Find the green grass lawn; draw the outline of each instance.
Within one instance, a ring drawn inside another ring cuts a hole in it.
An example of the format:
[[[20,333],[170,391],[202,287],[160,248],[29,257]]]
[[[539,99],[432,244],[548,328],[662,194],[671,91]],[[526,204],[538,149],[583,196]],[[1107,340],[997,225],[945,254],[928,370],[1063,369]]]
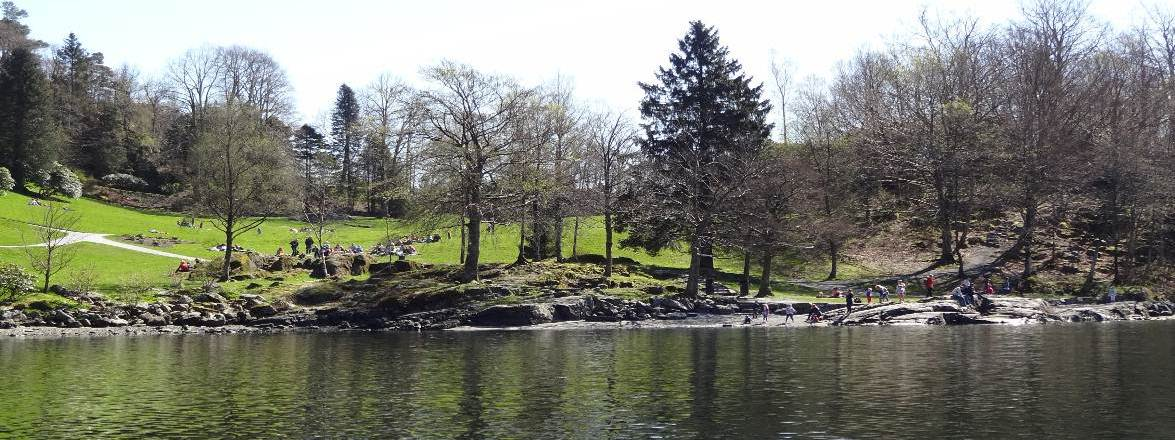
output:
[[[209,219],[197,219],[197,225],[203,222],[203,228],[179,227],[181,215],[130,209],[84,198],[50,202],[64,205],[81,217],[73,229],[84,232],[113,234],[115,239],[124,234],[135,235],[177,237],[182,243],[158,248],[170,253],[210,259],[221,254],[208,248],[224,242],[224,233],[215,229]],[[84,243],[76,245],[77,256],[72,265],[54,278],[51,283],[69,285],[85,279],[100,291],[118,297],[125,297],[128,290],[139,290],[144,285],[162,287],[172,285],[170,274],[177,263],[174,259],[135,252],[97,244]],[[368,248],[390,233],[393,237],[439,233],[442,241],[417,245],[418,253],[413,259],[427,263],[456,264],[460,254],[460,231],[455,227],[435,230],[414,222],[360,217],[332,223],[325,241],[346,245],[356,243]],[[36,240],[27,233],[32,229],[27,223],[39,223],[45,207],[28,205],[29,196],[10,193],[0,197],[0,245],[21,245],[23,230],[27,243]],[[270,218],[262,225],[259,232],[250,231],[237,238],[236,244],[264,254],[273,254],[280,246],[288,253],[290,239],[296,239],[301,243],[307,235],[292,230],[307,227],[306,223],[283,218]],[[573,218],[565,222],[563,255],[581,254],[603,254],[604,239],[602,217],[580,218],[579,237],[574,237]],[[493,233],[483,230],[481,242],[481,262],[514,262],[518,252],[518,225],[498,225]],[[625,249],[615,246],[614,256],[631,258],[643,264],[672,268],[688,267],[688,254],[671,248],[653,256],[639,249]],[[781,258],[776,267],[783,273],[818,273],[826,269],[818,262],[791,261]],[[742,272],[741,258],[718,258],[715,266],[728,273],[720,280],[735,288],[738,280],[731,276]],[[777,295],[808,297],[814,293],[783,282],[780,275],[772,286]],[[28,266],[28,259],[23,249],[0,249],[0,260]],[[847,265],[842,270],[852,272],[854,267]],[[614,240],[619,241],[624,235],[617,233]],[[239,290],[235,284],[225,287]],[[757,262],[752,270],[758,273]]]

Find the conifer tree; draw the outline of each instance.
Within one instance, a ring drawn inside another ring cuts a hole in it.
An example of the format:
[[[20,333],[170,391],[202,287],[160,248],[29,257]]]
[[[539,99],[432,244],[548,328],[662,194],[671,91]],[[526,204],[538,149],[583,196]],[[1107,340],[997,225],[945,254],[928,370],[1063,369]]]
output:
[[[358,129],[360,107],[353,90],[344,83],[339,89],[331,119],[332,125],[333,151],[341,166],[340,181],[347,200],[347,210],[353,209],[356,195],[356,164],[358,160],[362,137]]]
[[[52,115],[49,87],[46,78],[40,68],[38,56],[28,48],[18,48],[6,54],[0,62],[0,165],[10,170],[18,190],[24,188],[27,181],[38,171],[51,162],[54,155],[53,144],[55,125]]]
[[[765,121],[771,105],[762,98],[762,85],[753,86],[738,61],[730,58],[727,48],[721,46],[716,30],[694,20],[686,36],[679,41],[679,52],[671,55],[670,65],[659,70],[656,84],[640,84],[645,93],[641,106],[644,133],[641,148],[648,162],[637,196],[628,199],[638,205],[629,210],[629,223],[633,230],[627,241],[654,251],[677,240],[689,242],[691,258],[686,294],[695,296],[700,276],[705,278],[708,293],[713,291],[713,250],[719,239],[719,213],[725,204],[746,187],[743,182],[749,164],[768,141],[772,125]]]

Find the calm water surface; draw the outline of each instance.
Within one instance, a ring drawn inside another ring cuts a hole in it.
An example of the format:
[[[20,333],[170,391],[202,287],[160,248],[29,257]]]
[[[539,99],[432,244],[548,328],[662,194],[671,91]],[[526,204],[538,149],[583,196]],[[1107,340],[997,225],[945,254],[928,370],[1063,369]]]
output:
[[[1175,322],[1008,327],[924,328],[784,328],[325,334],[118,337],[0,341],[0,438],[739,438],[1175,438]]]

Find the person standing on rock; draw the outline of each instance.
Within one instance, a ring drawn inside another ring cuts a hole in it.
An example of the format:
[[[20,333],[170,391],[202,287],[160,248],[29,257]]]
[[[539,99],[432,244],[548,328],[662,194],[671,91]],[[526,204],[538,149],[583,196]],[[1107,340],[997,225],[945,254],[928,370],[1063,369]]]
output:
[[[889,292],[886,287],[881,285],[877,285],[876,288],[879,294],[879,303],[885,303],[889,301]]]
[[[935,283],[935,278],[933,274],[927,276],[924,282],[924,286],[926,290],[926,297],[931,297],[933,294],[933,290]]]
[[[907,284],[904,279],[900,279],[897,283],[896,288],[897,294],[899,298],[899,303],[904,303],[904,299],[905,297]]]
[[[295,257],[298,253],[298,248],[299,244],[298,240],[294,237],[289,243],[291,250],[291,255]]]
[[[304,241],[305,247],[309,253],[309,250],[313,247],[315,242],[314,241],[311,237],[307,236]]]
[[[768,303],[764,302],[762,305],[762,317],[765,324],[767,322],[771,312],[770,307]]]
[[[845,302],[846,300],[846,306],[847,310],[846,317],[851,313],[853,305],[854,296],[851,287],[844,292]]]
[[[1107,299],[1110,304],[1116,302],[1117,293],[1115,287],[1112,283],[1107,290]]]
[[[796,310],[791,303],[786,303],[783,311],[785,318],[784,323],[785,325],[790,322],[794,323],[794,317]]]
[[[873,295],[873,288],[871,287],[866,287],[865,292],[864,292],[866,300],[866,304],[871,304],[872,299]]]

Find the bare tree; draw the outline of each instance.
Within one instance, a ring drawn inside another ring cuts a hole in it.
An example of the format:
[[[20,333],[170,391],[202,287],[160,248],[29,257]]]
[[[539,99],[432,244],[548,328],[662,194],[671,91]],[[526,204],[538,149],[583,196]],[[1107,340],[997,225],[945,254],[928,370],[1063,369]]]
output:
[[[1009,99],[1003,116],[1007,121],[1007,135],[1009,139],[1011,180],[1018,195],[1015,205],[1020,209],[1023,224],[1018,245],[1023,257],[1023,276],[1027,287],[1034,272],[1033,254],[1041,204],[1065,187],[1062,171],[1072,169],[1066,165],[1067,153],[1086,144],[1082,125],[1089,110],[1081,81],[1086,76],[1082,73],[1101,40],[1100,31],[1092,25],[1084,4],[1063,0],[1041,0],[1025,7],[1023,21],[1013,25],[1005,39],[1005,53],[1012,60],[1005,85]]]
[[[390,210],[389,201],[395,198],[404,198],[410,190],[414,181],[411,161],[414,146],[423,138],[422,114],[423,110],[419,98],[413,89],[403,82],[388,74],[382,74],[362,92],[362,104],[365,122],[370,126],[368,147],[365,151],[364,163],[368,187],[369,211],[375,205],[379,205],[384,214],[388,214]]]
[[[778,109],[780,116],[780,122],[779,126],[781,133],[781,141],[786,144],[790,142],[789,133],[790,124],[788,103],[791,94],[794,71],[794,64],[788,59],[777,60],[773,50],[770,62],[772,80],[779,98],[779,105]]]
[[[855,228],[849,209],[853,196],[852,179],[858,166],[856,154],[838,121],[841,111],[827,91],[827,87],[817,80],[810,79],[799,95],[796,110],[798,135],[802,142],[803,158],[811,172],[803,174],[815,181],[810,184],[815,190],[814,196],[819,202],[816,209],[819,214],[819,221],[813,223],[813,230],[826,247],[830,262],[830,270],[827,279],[837,279],[840,250],[842,243],[853,236]]]
[[[76,254],[76,247],[67,247],[72,243],[68,236],[80,219],[80,215],[71,211],[67,207],[59,206],[55,203],[45,203],[38,225],[32,226],[32,236],[35,243],[31,244],[25,241],[25,251],[32,267],[42,278],[42,292],[48,292],[50,285],[51,278],[69,266],[72,262]],[[22,228],[22,240],[24,232]]]
[[[187,109],[193,121],[193,125],[198,126],[204,119],[206,109],[214,103],[214,91],[222,75],[223,68],[220,50],[212,46],[203,46],[198,48],[188,50],[178,58],[170,63],[167,68],[167,76],[174,99]]]
[[[603,216],[605,240],[604,245],[604,255],[605,259],[604,276],[611,277],[613,265],[613,250],[614,216],[616,212],[616,201],[618,189],[623,183],[637,151],[636,143],[638,132],[636,126],[624,115],[620,113],[603,112],[593,116],[587,123],[588,136],[587,147],[587,156],[592,168],[592,187],[598,196],[600,212]]]
[[[283,145],[284,139],[270,126],[260,123],[256,110],[241,104],[228,104],[211,110],[208,127],[200,132],[192,154],[190,179],[196,204],[212,219],[213,226],[225,234],[224,262],[221,278],[226,280],[230,276],[234,241],[237,236],[261,226],[270,214],[282,212],[288,200],[288,189],[296,186],[291,183],[289,157]]]
[[[271,118],[283,119],[289,117],[293,111],[292,88],[285,72],[271,56],[259,50],[237,45],[218,48],[219,76],[216,81],[224,103],[238,100],[256,109],[258,117],[263,120]]]
[[[462,277],[466,280],[476,279],[478,270],[482,216],[487,197],[489,179],[507,166],[511,155],[518,144],[516,137],[516,123],[534,92],[519,86],[510,79],[480,72],[469,66],[447,61],[424,70],[424,76],[433,86],[421,94],[424,106],[424,118],[432,132],[433,141],[427,151],[429,166],[438,173],[456,177],[457,195],[444,202],[458,202],[464,215],[467,246]]]

